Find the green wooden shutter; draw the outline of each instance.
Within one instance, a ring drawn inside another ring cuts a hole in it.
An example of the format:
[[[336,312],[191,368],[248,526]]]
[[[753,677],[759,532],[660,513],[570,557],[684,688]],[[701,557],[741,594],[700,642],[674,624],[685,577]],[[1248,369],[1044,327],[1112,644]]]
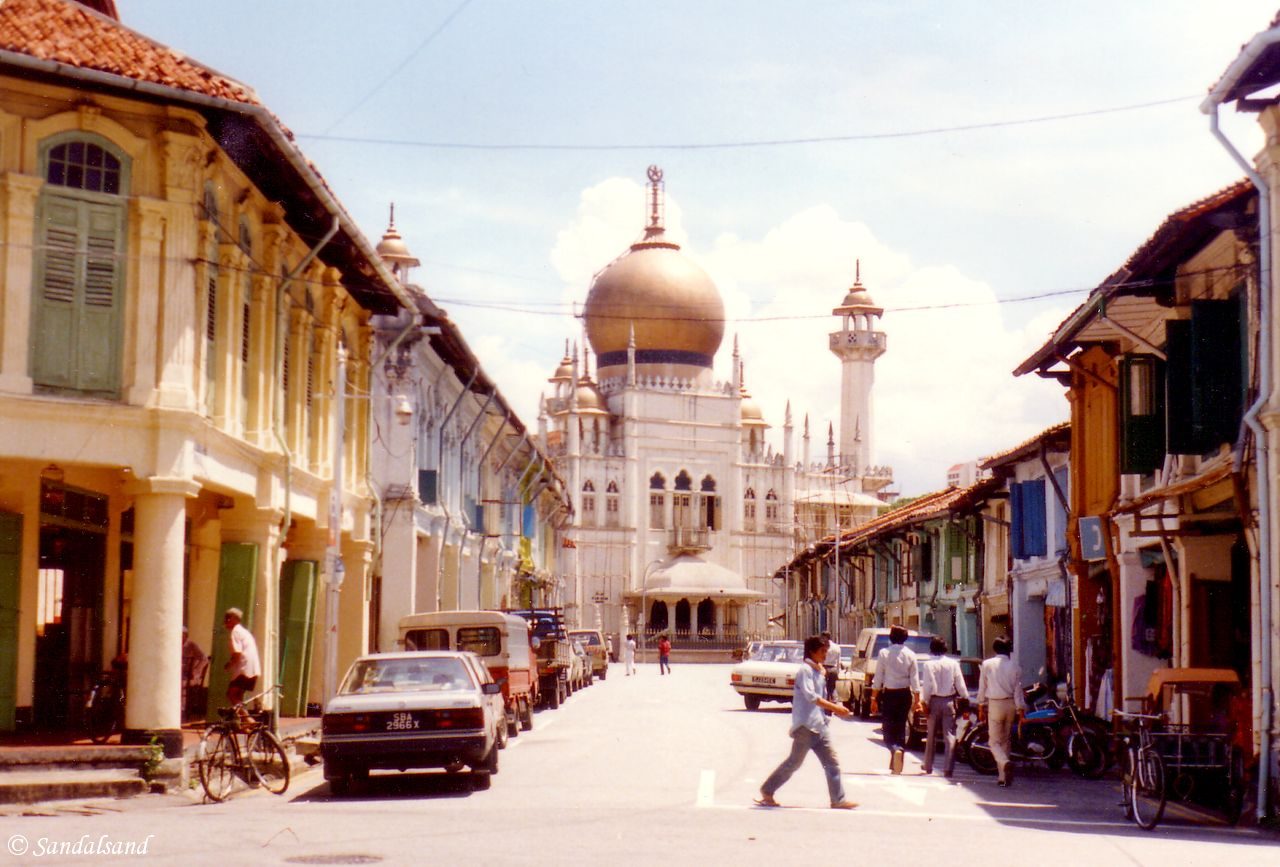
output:
[[[1119,370],[1119,393],[1121,436],[1121,473],[1148,474],[1163,465],[1166,445],[1164,393],[1165,373],[1158,359],[1152,356],[1121,358]]]
[[[305,716],[307,694],[309,686],[310,663],[314,624],[315,598],[317,563],[313,561],[289,561],[284,564],[281,577],[280,658],[280,682],[283,688],[279,713],[286,716]]]
[[[1165,398],[1167,447],[1169,453],[1182,455],[1202,453],[1205,449],[1197,440],[1192,422],[1192,407],[1193,375],[1191,345],[1191,324],[1189,320],[1169,320],[1165,322],[1166,332]]]
[[[17,642],[20,585],[22,515],[0,512],[0,731],[13,731],[15,727],[17,688]]]
[[[1201,300],[1192,302],[1191,335],[1191,356],[1194,379],[1192,393],[1192,425],[1197,439],[1206,451],[1224,442],[1231,443],[1237,439],[1244,406],[1244,374],[1240,341],[1242,311],[1238,297],[1227,300]]]
[[[35,324],[33,330],[32,375],[37,385],[114,394],[119,388],[120,351],[119,342],[124,242],[124,215],[120,206],[47,195],[41,203],[41,233],[36,268]]]
[[[244,614],[243,625],[252,632],[254,623],[258,546],[251,543],[224,543],[221,548],[214,632],[212,640],[212,660],[209,679],[209,721],[217,720],[217,707],[224,706],[229,677],[224,667],[230,658],[228,633],[222,626],[222,614],[230,607],[240,608]],[[260,681],[259,688],[266,685]]]

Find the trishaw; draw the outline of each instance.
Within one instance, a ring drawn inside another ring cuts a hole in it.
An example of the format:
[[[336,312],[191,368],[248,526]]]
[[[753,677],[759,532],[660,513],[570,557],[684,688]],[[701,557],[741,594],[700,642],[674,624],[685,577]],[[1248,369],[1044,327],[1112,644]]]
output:
[[[1147,810],[1139,803],[1126,807],[1126,813],[1147,829],[1158,823],[1166,797],[1219,810],[1232,825],[1240,819],[1245,790],[1243,745],[1249,740],[1241,736],[1241,726],[1247,728],[1248,717],[1240,718],[1239,704],[1243,689],[1237,673],[1228,669],[1194,668],[1157,669],[1151,676],[1142,703],[1142,714],[1116,714],[1117,719],[1135,721],[1140,731],[1128,731],[1121,736],[1133,755],[1144,755],[1123,765],[1126,769],[1144,763],[1142,773],[1126,770],[1125,792],[1135,791],[1138,800],[1149,795]],[[1159,762],[1149,761],[1149,752],[1158,756]],[[1153,811],[1151,800],[1158,800]],[[1143,788],[1159,790],[1141,792]]]

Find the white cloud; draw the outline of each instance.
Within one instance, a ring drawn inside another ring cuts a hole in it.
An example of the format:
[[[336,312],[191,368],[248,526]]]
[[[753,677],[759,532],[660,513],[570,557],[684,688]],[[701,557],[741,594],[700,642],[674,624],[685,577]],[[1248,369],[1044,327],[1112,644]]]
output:
[[[827,423],[839,426],[840,364],[828,349],[827,333],[839,326],[830,313],[852,284],[855,260],[861,260],[863,285],[887,311],[881,323],[888,336],[888,352],[878,361],[875,394],[875,461],[895,466],[898,489],[910,494],[943,487],[948,466],[1001,450],[1066,417],[1067,405],[1058,386],[1031,376],[1014,380],[1010,370],[1036,348],[1066,313],[1066,308],[1045,312],[1021,328],[1008,325],[990,286],[949,266],[918,266],[907,251],[890,248],[866,223],[845,219],[830,205],[818,204],[790,216],[756,238],[742,238],[726,228],[706,251],[686,246],[684,251],[709,271],[724,297],[729,321],[717,362],[718,378],[729,377],[733,333],[739,333],[748,386],[765,411],[775,448],[781,448],[784,406],[791,401],[796,429],[796,455],[805,412],[810,415],[813,459],[825,456]],[[550,257],[570,296],[581,303],[592,276],[640,235],[645,189],[633,181],[614,177],[584,191],[573,220],[560,231]],[[475,341],[488,370],[523,413],[534,404],[559,356],[560,346],[551,344],[536,361],[516,358],[506,337],[488,336]],[[668,197],[667,220],[671,234],[685,242],[679,206]]]

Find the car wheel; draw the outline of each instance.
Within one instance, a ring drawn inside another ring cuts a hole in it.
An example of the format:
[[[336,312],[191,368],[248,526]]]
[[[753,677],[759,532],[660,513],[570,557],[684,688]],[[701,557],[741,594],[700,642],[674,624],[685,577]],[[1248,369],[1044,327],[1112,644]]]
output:
[[[605,669],[600,672],[599,677],[602,681],[606,680],[607,674],[607,669]]]
[[[505,749],[508,741],[508,728],[505,719],[495,726],[495,745],[497,749]]]
[[[326,778],[329,785],[330,793],[334,796],[341,797],[350,793],[351,777],[346,775]]]
[[[520,719],[519,707],[517,706],[506,721],[507,740],[518,737],[520,730],[519,717]]]
[[[527,699],[522,701],[521,700],[519,713],[520,723],[520,728],[527,732],[533,729],[533,717],[531,703]]]
[[[560,707],[562,700],[562,687],[558,680],[552,690],[548,698],[549,706],[553,709],[557,709]]]
[[[754,711],[758,710],[761,704],[760,696],[748,694],[743,696],[745,706],[748,711]]]
[[[925,739],[925,735],[913,729],[908,734],[907,745],[909,749],[916,750],[923,748]]]

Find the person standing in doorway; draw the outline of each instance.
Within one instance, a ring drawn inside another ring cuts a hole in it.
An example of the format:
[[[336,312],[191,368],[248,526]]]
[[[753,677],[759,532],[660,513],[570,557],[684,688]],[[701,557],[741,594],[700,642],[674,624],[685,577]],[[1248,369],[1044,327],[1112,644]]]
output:
[[[979,720],[987,722],[990,747],[997,764],[998,786],[1005,787],[1012,785],[1012,766],[1010,760],[1012,727],[1015,717],[1020,721],[1025,711],[1025,699],[1021,685],[1021,670],[1011,659],[1012,641],[1006,636],[1001,636],[993,642],[994,655],[982,663],[977,700],[979,705]]]
[[[896,624],[891,627],[889,635],[890,645],[880,651],[873,681],[872,712],[881,711],[884,742],[890,753],[890,770],[892,774],[900,774],[903,766],[910,710],[919,703],[920,685],[916,654],[904,645],[909,634],[905,627]]]
[[[968,692],[958,660],[945,656],[947,642],[935,636],[930,643],[930,658],[924,662],[921,679],[921,701],[928,715],[925,748],[922,769],[923,774],[931,774],[934,766],[936,739],[940,733],[945,741],[943,772],[946,778],[953,777],[955,758],[956,730],[956,715],[959,705],[968,703]]]
[[[245,694],[254,690],[261,671],[258,650],[254,636],[242,623],[243,613],[239,608],[228,608],[224,615],[224,626],[228,632],[230,656],[224,668],[231,677],[227,689],[227,698],[233,707],[243,702]]]
[[[635,671],[635,661],[636,643],[634,634],[628,634],[623,644],[623,659],[625,666],[625,672],[627,676],[631,676]]]
[[[658,643],[660,674],[667,674],[671,673],[670,660],[671,642],[666,634],[663,634]]]
[[[793,690],[791,730],[792,745],[790,753],[762,784],[756,804],[767,807],[780,806],[774,797],[777,790],[786,783],[803,762],[809,751],[814,751],[822,765],[827,779],[831,808],[836,809],[853,809],[858,805],[846,798],[837,757],[830,739],[826,710],[843,718],[851,717],[851,711],[824,698],[825,686],[824,664],[830,643],[820,636],[811,636],[804,641],[805,660],[796,675]]]

